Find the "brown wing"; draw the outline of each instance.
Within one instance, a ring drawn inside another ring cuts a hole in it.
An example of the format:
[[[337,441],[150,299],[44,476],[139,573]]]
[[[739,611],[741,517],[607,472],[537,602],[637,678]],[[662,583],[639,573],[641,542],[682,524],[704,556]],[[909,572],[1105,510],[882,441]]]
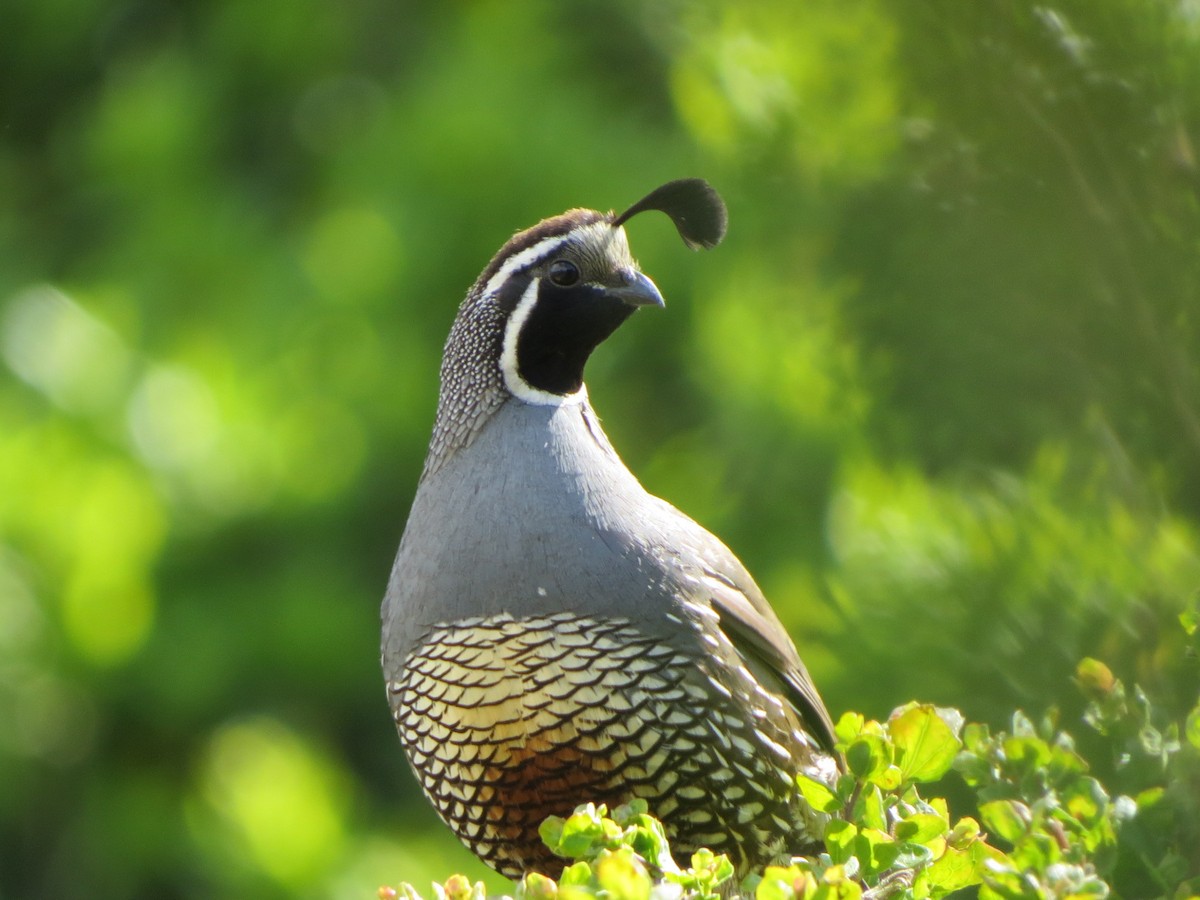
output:
[[[709,599],[719,618],[720,627],[754,674],[766,684],[774,686],[796,711],[819,744],[832,754],[836,743],[832,720],[791,638],[750,574],[731,550],[707,530],[665,501],[654,498],[670,521],[670,532],[677,555],[696,567],[692,571],[701,595]]]
[[[832,752],[836,741],[831,718],[789,635],[759,589],[747,574],[737,580],[706,568],[705,584],[726,635],[760,677],[764,674],[781,686],[783,693],[824,748]]]

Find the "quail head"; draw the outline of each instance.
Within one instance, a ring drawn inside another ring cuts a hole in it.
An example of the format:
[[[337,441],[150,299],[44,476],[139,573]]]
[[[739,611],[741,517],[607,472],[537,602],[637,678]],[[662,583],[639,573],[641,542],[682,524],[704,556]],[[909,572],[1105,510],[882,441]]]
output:
[[[591,352],[640,307],[664,305],[660,292],[632,258],[623,224],[639,211],[662,210],[690,247],[714,247],[726,232],[726,206],[707,182],[690,178],[661,186],[620,215],[575,208],[516,234],[501,248],[466,294],[445,345],[438,408],[430,447],[383,603],[382,660],[391,710],[411,769],[442,820],[489,866],[514,879],[531,870],[557,876],[564,863],[542,845],[537,827],[549,814],[567,815],[580,803],[646,799],[681,855],[703,846],[729,854],[739,874],[820,839],[824,816],[806,805],[793,783],[798,771],[829,781],[837,772],[830,718],[790,638],[745,568],[723,543],[674,507],[646,491],[614,451],[588,401],[582,373]]]

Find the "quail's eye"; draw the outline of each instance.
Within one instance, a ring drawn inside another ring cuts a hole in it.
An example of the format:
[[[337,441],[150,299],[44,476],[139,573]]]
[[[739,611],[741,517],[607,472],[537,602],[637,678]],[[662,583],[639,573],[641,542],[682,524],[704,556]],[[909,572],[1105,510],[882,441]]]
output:
[[[580,273],[578,267],[573,263],[564,259],[555,260],[549,267],[548,272],[550,280],[556,285],[562,287],[569,287],[574,285],[580,280]]]

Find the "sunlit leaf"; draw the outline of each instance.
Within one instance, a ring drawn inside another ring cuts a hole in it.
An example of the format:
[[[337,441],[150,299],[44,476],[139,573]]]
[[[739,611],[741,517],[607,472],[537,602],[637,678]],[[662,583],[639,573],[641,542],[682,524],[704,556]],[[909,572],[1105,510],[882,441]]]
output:
[[[852,856],[855,843],[858,833],[858,828],[850,822],[836,819],[830,821],[826,827],[824,837],[826,848],[831,858],[834,863],[844,863]]]
[[[834,793],[824,784],[803,774],[797,774],[796,779],[797,786],[807,802],[814,808],[826,812],[835,812],[842,806],[841,802]]]
[[[1027,833],[1030,819],[1030,812],[1024,804],[1011,800],[999,800],[980,804],[979,811],[983,826],[989,831],[1011,844],[1015,844]]]
[[[862,735],[851,741],[844,752],[849,770],[860,779],[868,780],[878,776],[892,763],[891,748],[882,736],[870,735]]]
[[[599,889],[606,892],[609,896],[623,900],[649,900],[651,885],[651,880],[645,868],[627,847],[617,851],[606,852],[599,857],[593,867]]]
[[[940,815],[920,813],[908,816],[896,823],[894,830],[894,834],[897,840],[918,843],[925,843],[946,833],[948,829],[948,822]]]
[[[1108,693],[1113,688],[1116,679],[1109,667],[1102,662],[1091,658],[1085,658],[1079,662],[1076,668],[1076,678],[1082,688],[1091,693],[1102,696]]]
[[[960,744],[949,727],[931,706],[914,706],[889,721],[888,725],[890,734],[899,754],[898,765],[904,779],[914,781],[929,781],[937,779],[950,768],[958,751]]]
[[[1188,714],[1185,726],[1185,736],[1189,743],[1196,749],[1200,749],[1200,703]]]

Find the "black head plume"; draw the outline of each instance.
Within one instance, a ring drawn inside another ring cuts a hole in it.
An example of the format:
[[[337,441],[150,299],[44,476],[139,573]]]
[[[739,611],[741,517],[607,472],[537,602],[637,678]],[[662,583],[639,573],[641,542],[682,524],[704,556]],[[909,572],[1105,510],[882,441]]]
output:
[[[613,227],[618,227],[635,215],[646,210],[659,210],[671,218],[684,242],[691,249],[715,247],[723,238],[727,227],[728,215],[724,202],[714,188],[702,179],[690,178],[672,181],[658,187],[619,215],[613,222]]]

